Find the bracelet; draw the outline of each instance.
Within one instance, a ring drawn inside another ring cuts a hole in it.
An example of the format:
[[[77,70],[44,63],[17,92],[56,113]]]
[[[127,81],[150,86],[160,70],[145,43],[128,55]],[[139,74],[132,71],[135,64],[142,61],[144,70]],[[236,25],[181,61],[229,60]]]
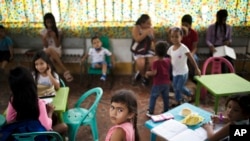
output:
[[[220,113],[219,118],[220,123],[224,122],[223,121],[223,117],[222,113]]]

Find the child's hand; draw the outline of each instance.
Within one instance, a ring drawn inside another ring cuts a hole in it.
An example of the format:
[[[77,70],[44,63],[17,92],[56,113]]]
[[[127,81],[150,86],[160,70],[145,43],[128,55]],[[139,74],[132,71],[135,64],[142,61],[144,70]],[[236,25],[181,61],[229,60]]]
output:
[[[51,69],[49,65],[46,71],[46,74],[49,75],[51,75]]]
[[[213,124],[211,123],[206,123],[201,126],[206,130],[213,130]]]
[[[217,124],[221,122],[220,116],[218,115],[212,115],[211,118],[213,122],[213,123],[217,123]]]
[[[48,116],[49,117],[51,118],[54,111],[55,107],[53,104],[49,103],[47,105],[46,103],[46,107]]]
[[[201,76],[201,72],[199,68],[196,69],[196,74],[200,76]]]

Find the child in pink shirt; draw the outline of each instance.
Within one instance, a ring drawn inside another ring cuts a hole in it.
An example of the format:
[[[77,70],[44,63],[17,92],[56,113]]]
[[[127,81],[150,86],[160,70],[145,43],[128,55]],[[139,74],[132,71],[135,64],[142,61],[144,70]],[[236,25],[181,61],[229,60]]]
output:
[[[120,140],[127,141],[139,141],[139,136],[137,128],[137,102],[133,92],[128,90],[120,90],[115,92],[111,99],[111,104],[109,112],[111,122],[115,125],[109,129],[105,141],[116,141]]]

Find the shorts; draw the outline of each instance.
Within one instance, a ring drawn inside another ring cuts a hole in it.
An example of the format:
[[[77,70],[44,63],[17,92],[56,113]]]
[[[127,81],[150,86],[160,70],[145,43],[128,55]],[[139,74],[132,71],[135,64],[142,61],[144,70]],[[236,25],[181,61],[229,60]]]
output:
[[[61,57],[62,53],[61,46],[58,47],[50,46],[48,48],[52,48],[55,52],[57,52],[60,57]],[[44,46],[44,52],[47,48],[45,48]]]
[[[9,62],[10,60],[10,52],[8,51],[0,51],[0,62],[6,61]]]
[[[107,62],[105,61],[101,62],[96,62],[91,64],[91,67],[94,68],[95,68],[95,65],[98,64],[98,65],[107,64]]]
[[[156,54],[152,51],[150,49],[147,54],[141,55],[143,54],[134,54],[133,52],[133,56],[134,60],[137,60],[139,58],[152,57]]]

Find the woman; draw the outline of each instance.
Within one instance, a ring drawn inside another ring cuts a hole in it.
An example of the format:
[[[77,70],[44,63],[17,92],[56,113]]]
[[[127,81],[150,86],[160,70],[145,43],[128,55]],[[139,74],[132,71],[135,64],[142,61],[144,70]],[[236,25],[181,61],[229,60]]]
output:
[[[146,79],[145,74],[146,70],[150,67],[153,61],[154,51],[154,31],[152,27],[151,26],[151,20],[148,14],[142,14],[136,22],[135,25],[132,30],[133,43],[131,47],[132,47],[131,50],[133,53],[133,59],[134,59],[136,64],[137,72],[135,76],[135,80],[139,80],[141,78],[143,86],[144,85],[148,85],[148,79]],[[144,44],[144,50],[141,52],[136,49],[137,48],[142,44]],[[146,66],[146,64],[148,61],[150,65]],[[136,47],[133,45],[137,45]]]

